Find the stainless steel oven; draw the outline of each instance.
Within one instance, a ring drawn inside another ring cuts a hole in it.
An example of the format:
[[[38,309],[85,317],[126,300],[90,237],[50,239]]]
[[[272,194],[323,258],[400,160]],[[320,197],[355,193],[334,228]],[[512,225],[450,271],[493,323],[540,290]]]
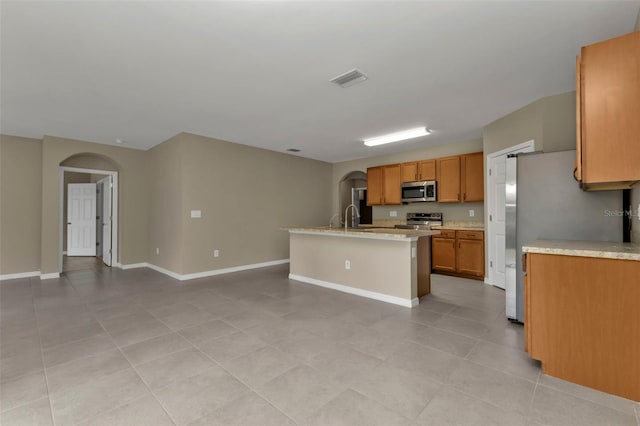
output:
[[[436,202],[436,181],[419,181],[417,182],[402,183],[402,203],[425,202]]]

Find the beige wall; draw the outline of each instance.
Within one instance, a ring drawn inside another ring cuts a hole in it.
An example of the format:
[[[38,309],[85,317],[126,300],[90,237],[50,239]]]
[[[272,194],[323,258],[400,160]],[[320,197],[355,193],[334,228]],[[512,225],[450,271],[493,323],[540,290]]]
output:
[[[530,140],[534,140],[536,150],[549,152],[575,149],[576,134],[575,129],[575,91],[565,93],[542,98],[515,111],[485,126],[483,130],[483,148],[485,155],[493,153]]]
[[[61,162],[73,155],[84,154],[103,156],[117,164],[119,175],[119,262],[125,264],[139,263],[147,261],[150,173],[150,168],[147,160],[148,154],[143,151],[114,146],[98,144],[49,136],[44,136],[42,143],[42,204],[41,237],[41,273],[59,272],[58,259],[59,245],[59,167]],[[84,162],[80,167],[87,167]]]
[[[339,183],[345,175],[353,171],[362,171],[366,173],[367,167],[449,156],[482,151],[482,139],[456,142],[399,153],[344,162],[334,163],[332,177],[331,213],[325,218],[323,223],[327,224],[332,214],[337,213],[339,209]],[[443,212],[445,221],[454,220],[484,221],[483,203],[416,203],[416,204],[392,206],[377,206],[373,208],[373,219],[395,219],[389,215],[391,211],[397,212],[397,219],[404,220],[407,212],[427,211],[432,212]],[[475,217],[469,217],[468,209],[475,209]]]
[[[152,177],[150,198],[149,235],[148,260],[153,264],[177,273],[183,273],[184,223],[183,213],[184,207],[183,170],[183,146],[178,137],[174,137],[150,150],[152,169]],[[206,186],[203,181],[198,187]]]
[[[42,144],[40,140],[4,135],[0,135],[0,275],[40,271],[41,206],[42,170]]]
[[[166,196],[158,175],[154,175],[151,239],[149,262],[178,273],[187,274],[289,258],[288,234],[279,227],[290,225],[319,225],[328,220],[330,210],[327,202],[330,198],[331,164],[186,133],[182,133],[155,148],[154,168],[160,173],[172,167],[174,177]],[[202,210],[202,217],[198,219],[190,217],[190,210]],[[161,203],[174,205],[167,211],[163,211]],[[214,249],[220,250],[220,258],[213,258]],[[172,253],[166,257],[161,256],[163,252]],[[157,246],[161,255],[154,254]],[[179,250],[171,245],[182,246]],[[162,238],[158,233],[167,233]]]

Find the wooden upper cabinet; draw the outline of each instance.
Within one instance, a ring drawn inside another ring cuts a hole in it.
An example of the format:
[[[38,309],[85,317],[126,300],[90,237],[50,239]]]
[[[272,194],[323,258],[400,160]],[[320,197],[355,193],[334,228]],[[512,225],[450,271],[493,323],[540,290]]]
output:
[[[460,202],[460,156],[437,158],[437,197],[439,202]]]
[[[390,205],[401,204],[401,167],[400,163],[395,165],[390,165],[384,166],[384,204]]]
[[[401,163],[401,177],[402,183],[408,182],[421,181],[436,180],[436,162],[435,158],[430,160],[423,160],[415,162]]]
[[[409,162],[407,163],[403,163],[400,165],[401,171],[401,183],[418,181],[418,162]]]
[[[580,129],[577,133],[577,148],[580,164],[575,174],[581,178],[584,189],[613,189],[628,188],[640,179],[640,31],[628,34],[582,48],[577,73],[579,80],[577,94]]]
[[[484,201],[484,191],[483,152],[478,153],[461,155],[461,180],[462,202]]]
[[[384,202],[384,167],[380,166],[380,167],[367,168],[367,206],[382,205]]]
[[[367,205],[372,206],[376,205],[395,204],[401,204],[401,168],[399,163],[395,165],[390,165],[367,168]]]
[[[436,175],[436,159],[430,160],[424,160],[418,162],[418,180],[421,181],[436,180],[437,176]]]

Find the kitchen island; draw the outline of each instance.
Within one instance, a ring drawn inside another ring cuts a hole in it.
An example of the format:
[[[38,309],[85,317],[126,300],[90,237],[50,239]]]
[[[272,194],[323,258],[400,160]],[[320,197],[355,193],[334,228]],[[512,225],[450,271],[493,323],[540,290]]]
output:
[[[350,229],[323,227],[288,227],[290,238],[290,271],[289,278],[300,281],[407,307],[417,306],[419,298],[430,292],[430,236],[439,234],[439,231],[362,228]]]
[[[640,299],[640,244],[608,242],[538,240],[522,246],[526,257],[525,294],[525,349],[533,359],[541,361],[543,373],[569,381],[640,402],[640,311],[637,306]]]

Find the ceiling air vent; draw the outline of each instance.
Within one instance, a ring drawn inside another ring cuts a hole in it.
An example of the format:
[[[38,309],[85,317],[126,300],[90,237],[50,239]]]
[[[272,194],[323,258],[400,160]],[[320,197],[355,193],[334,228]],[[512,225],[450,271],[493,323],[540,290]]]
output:
[[[344,88],[349,87],[364,81],[368,79],[368,77],[357,69],[353,69],[334,78],[329,81],[334,83]]]

